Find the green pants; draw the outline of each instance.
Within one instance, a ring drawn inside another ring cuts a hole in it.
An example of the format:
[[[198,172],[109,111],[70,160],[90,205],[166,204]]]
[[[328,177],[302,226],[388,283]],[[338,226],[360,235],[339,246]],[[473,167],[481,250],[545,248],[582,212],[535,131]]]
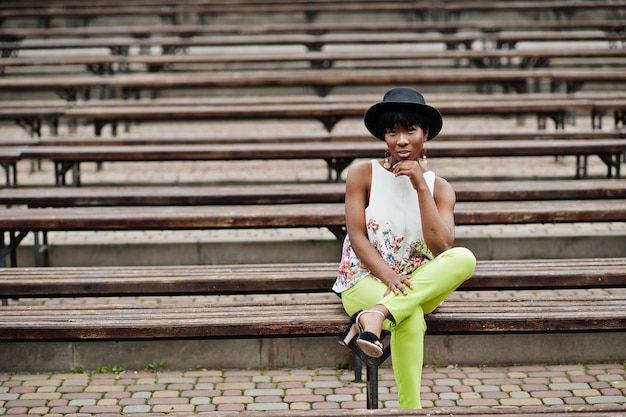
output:
[[[342,293],[342,303],[349,316],[361,309],[367,309],[377,304],[383,304],[392,315],[383,323],[383,329],[391,332],[391,355],[394,373],[398,390],[398,397],[401,409],[421,408],[420,392],[423,361],[423,344],[426,327],[424,316],[432,311],[463,282],[473,275],[476,259],[470,250],[458,246],[441,254],[433,260],[421,266],[411,274],[411,280],[415,288],[406,295],[392,293],[383,298],[387,286],[378,280],[370,277],[361,280],[352,287]]]

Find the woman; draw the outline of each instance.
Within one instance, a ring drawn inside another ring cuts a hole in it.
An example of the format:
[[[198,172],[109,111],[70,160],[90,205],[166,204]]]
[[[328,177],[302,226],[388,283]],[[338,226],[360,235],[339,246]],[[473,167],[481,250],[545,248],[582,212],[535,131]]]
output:
[[[384,349],[379,337],[383,329],[391,332],[391,355],[401,409],[421,408],[420,395],[425,326],[424,315],[431,312],[464,281],[473,275],[476,259],[468,249],[452,247],[455,237],[454,210],[456,195],[450,184],[425,167],[425,142],[437,136],[442,127],[442,118],[438,110],[428,105],[419,92],[409,88],[394,88],[385,94],[383,101],[372,106],[365,114],[365,126],[376,138],[385,141],[388,149],[385,159],[356,163],[350,168],[346,181],[346,224],[348,233],[343,245],[341,264],[333,290],[341,295],[343,306],[352,319],[341,341],[346,344],[356,337],[356,342],[366,355],[381,357]]]

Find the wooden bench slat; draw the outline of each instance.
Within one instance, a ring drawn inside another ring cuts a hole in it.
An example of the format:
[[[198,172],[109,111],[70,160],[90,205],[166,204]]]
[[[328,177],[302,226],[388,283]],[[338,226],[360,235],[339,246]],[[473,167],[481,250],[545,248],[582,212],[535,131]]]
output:
[[[312,134],[308,133],[300,135],[280,136],[256,136],[252,134],[242,136],[232,135],[226,136],[200,135],[185,137],[152,135],[148,137],[120,137],[84,136],[80,135],[72,136],[50,136],[23,141],[18,144],[23,145],[56,146],[96,146],[161,145],[200,145],[256,143],[343,142],[363,142],[371,141],[372,137],[365,134],[348,134],[330,133]],[[586,140],[609,139],[621,139],[626,138],[626,133],[622,130],[603,131],[599,130],[581,130],[572,131],[557,131],[551,132],[545,131],[500,133],[496,132],[466,133],[459,132],[451,133],[443,132],[437,137],[437,141],[442,141],[511,140]],[[2,140],[0,144],[4,144],[6,140]]]
[[[436,33],[425,31],[419,33],[409,32],[390,32],[383,34],[372,32],[349,33],[337,32],[319,34],[305,33],[262,33],[258,34],[240,33],[194,37],[119,38],[115,39],[97,38],[93,37],[84,39],[72,38],[64,38],[12,40],[0,42],[0,48],[17,50],[74,49],[82,48],[139,47],[163,46],[168,47],[220,46],[289,45],[307,45],[314,51],[325,45],[350,44],[368,44],[431,43],[444,45],[451,44],[467,44],[483,40],[494,45],[514,44],[524,41],[538,42],[553,41],[569,42],[592,41],[608,41],[621,38],[619,33],[605,33],[600,27],[598,30],[562,31],[545,30],[486,33],[480,32]]]
[[[171,207],[149,206],[119,207],[114,210],[104,207],[5,209],[0,220],[0,230],[39,230],[43,231],[60,230],[132,230],[230,228],[324,227],[345,225],[344,204],[328,203],[315,204],[257,205],[253,211],[248,206],[189,206]],[[541,223],[591,221],[622,221],[626,216],[626,203],[620,199],[606,200],[582,200],[471,202],[458,202],[454,215],[458,225],[504,223]]]
[[[191,24],[165,25],[126,25],[79,27],[13,27],[0,29],[0,36],[19,38],[30,38],[120,36],[147,37],[152,36],[183,36],[187,37],[205,35],[248,33],[253,34],[288,33],[313,33],[318,34],[332,32],[353,32],[362,33],[366,32],[413,31],[417,30],[449,33],[461,30],[476,30],[493,33],[504,30],[591,30],[600,29],[604,30],[621,29],[626,25],[623,20],[617,19],[606,20],[588,19],[581,19],[561,21],[511,20],[505,22],[484,19],[482,20],[466,20],[403,22],[395,22],[391,23],[380,21],[373,22],[343,21],[304,23],[273,23],[242,25],[228,24],[196,25]],[[15,7],[24,6],[23,2],[18,2]]]
[[[0,66],[5,68],[30,66],[91,65],[109,65],[111,74],[116,71],[112,66],[143,65],[149,67],[157,65],[167,65],[170,71],[186,71],[185,64],[203,64],[207,65],[218,64],[266,64],[303,63],[308,65],[325,64],[320,68],[330,68],[338,62],[349,61],[350,66],[361,67],[371,61],[390,60],[443,60],[468,59],[470,66],[488,65],[488,59],[532,59],[543,62],[556,59],[587,60],[594,58],[622,58],[626,56],[624,49],[580,49],[572,50],[568,48],[556,50],[543,49],[521,50],[502,49],[480,50],[408,51],[371,51],[342,53],[318,51],[298,53],[232,54],[155,55],[123,56],[118,55],[108,56],[78,56],[14,58],[0,62]],[[221,70],[221,67],[213,66],[212,70]],[[588,65],[583,60],[579,65]],[[419,66],[425,67],[424,61]]]
[[[435,83],[518,82],[524,83],[536,80],[548,80],[566,82],[607,82],[616,83],[626,81],[626,73],[618,69],[542,69],[482,69],[478,70],[466,69],[443,69],[436,71],[425,71],[401,69],[343,69],[280,71],[244,71],[227,73],[153,74],[128,74],[109,77],[87,76],[64,77],[58,76],[27,76],[0,78],[0,88],[9,91],[35,89],[40,90],[66,88],[79,88],[83,89],[103,86],[132,89],[203,88],[223,87],[227,88],[269,86],[311,86],[412,84],[418,80],[422,83]]]
[[[9,205],[27,205],[31,207],[94,206],[169,205],[197,205],[321,203],[342,203],[345,198],[345,183],[302,183],[300,184],[265,184],[261,187],[254,185],[170,186],[62,187],[5,188],[0,190],[0,204]],[[476,181],[450,181],[457,193],[457,201],[543,200],[576,199],[603,199],[626,198],[626,187],[620,179],[593,179],[589,180]]]
[[[313,264],[192,266],[158,267],[8,268],[0,269],[0,295],[8,298],[69,296],[210,294],[236,294],[314,292],[328,292],[336,277],[338,267],[336,263]],[[570,260],[479,261],[473,278],[464,283],[461,288],[465,290],[546,289],[585,288],[609,288],[626,286],[626,258]]]
[[[424,10],[437,11],[464,11],[487,12],[495,10],[535,11],[539,10],[550,11],[555,9],[576,10],[582,10],[599,7],[609,10],[619,7],[620,3],[609,1],[578,1],[574,3],[566,1],[536,2],[477,2],[470,4],[455,2],[441,4],[437,3],[416,4],[399,2],[354,2],[330,3],[317,1],[313,2],[304,2],[297,1],[288,3],[250,3],[236,4],[220,2],[208,4],[192,2],[184,5],[179,3],[167,6],[150,4],[128,5],[100,5],[88,8],[80,7],[42,7],[7,9],[1,11],[0,16],[7,17],[37,17],[43,15],[58,16],[96,16],[103,15],[107,16],[155,14],[178,11],[188,13],[275,13],[326,12],[344,12],[367,11],[379,12],[390,11],[400,11],[407,12]]]
[[[21,152],[22,158],[38,158],[59,161],[126,161],[218,160],[229,159],[245,160],[252,159],[287,159],[368,158],[380,157],[385,143],[371,142],[327,142],[247,144],[240,144],[236,146],[220,145],[186,145],[101,146],[70,147],[60,146],[28,146],[12,152]],[[618,139],[600,139],[598,140],[573,140],[567,141],[557,140],[481,141],[443,141],[430,143],[428,147],[429,156],[438,157],[505,156],[536,156],[567,155],[622,152],[626,149],[626,141]]]
[[[67,309],[63,316],[52,316],[42,311],[42,316],[36,315],[30,321],[25,320],[16,325],[9,313],[0,320],[0,339],[63,338],[81,339],[86,338],[108,338],[211,337],[303,335],[318,335],[341,332],[347,323],[345,314],[338,299],[334,305],[305,305],[298,308],[293,305],[281,305],[238,307],[223,307],[218,304],[207,307],[197,305],[186,308],[179,305],[164,305],[126,309],[119,306],[104,308],[80,310]],[[500,332],[614,330],[623,329],[626,325],[626,318],[618,306],[623,305],[624,299],[609,308],[599,299],[594,303],[580,305],[578,309],[565,299],[563,304],[571,309],[547,308],[554,305],[554,301],[536,302],[536,308],[521,309],[510,313],[503,309],[508,303],[503,306],[486,303],[482,311],[465,311],[458,305],[447,312],[445,302],[440,310],[426,317],[431,335],[441,332]],[[246,321],[233,321],[233,314],[237,312],[241,315],[245,311]],[[269,324],[268,317],[276,317]]]
[[[339,118],[352,117],[360,117],[368,107],[361,103],[326,104],[322,103],[304,103],[288,105],[280,104],[270,105],[256,104],[242,105],[188,106],[169,107],[163,106],[148,106],[144,107],[133,105],[72,107],[64,112],[65,117],[71,120],[108,121],[143,121],[162,120],[165,116],[172,120],[180,120],[255,119],[298,118],[318,118],[334,116]],[[587,99],[581,100],[572,99],[560,101],[556,100],[534,100],[529,99],[508,101],[495,101],[491,103],[463,102],[449,102],[437,106],[444,116],[505,115],[532,114],[538,115],[564,112],[585,111],[590,112],[595,109],[605,111],[624,108],[626,100],[591,100]]]

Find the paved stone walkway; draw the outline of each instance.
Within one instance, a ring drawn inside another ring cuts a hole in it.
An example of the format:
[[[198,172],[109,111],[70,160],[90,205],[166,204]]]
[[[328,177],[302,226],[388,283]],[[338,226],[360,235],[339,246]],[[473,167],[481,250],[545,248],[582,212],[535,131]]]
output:
[[[355,383],[353,371],[338,369],[215,370],[198,370],[179,372],[164,371],[154,373],[145,371],[105,372],[116,369],[111,366],[98,372],[40,374],[0,374],[0,415],[74,415],[154,413],[202,413],[239,412],[247,410],[293,410],[352,409],[365,408],[365,382]],[[424,408],[442,407],[528,407],[579,406],[583,405],[623,407],[626,415],[626,361],[625,363],[475,367],[470,366],[437,368],[428,367],[424,370],[422,396]],[[381,367],[380,372],[379,395],[380,408],[398,408],[396,389],[391,367]]]

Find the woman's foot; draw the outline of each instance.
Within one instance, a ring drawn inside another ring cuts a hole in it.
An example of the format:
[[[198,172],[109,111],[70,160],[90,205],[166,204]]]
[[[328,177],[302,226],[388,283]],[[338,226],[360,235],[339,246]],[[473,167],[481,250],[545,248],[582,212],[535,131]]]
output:
[[[356,321],[359,331],[358,337],[356,341],[357,344],[365,354],[371,357],[377,358],[382,356],[384,352],[384,346],[380,339],[383,321],[386,319],[386,314],[379,310],[375,309],[361,311],[356,317]]]

